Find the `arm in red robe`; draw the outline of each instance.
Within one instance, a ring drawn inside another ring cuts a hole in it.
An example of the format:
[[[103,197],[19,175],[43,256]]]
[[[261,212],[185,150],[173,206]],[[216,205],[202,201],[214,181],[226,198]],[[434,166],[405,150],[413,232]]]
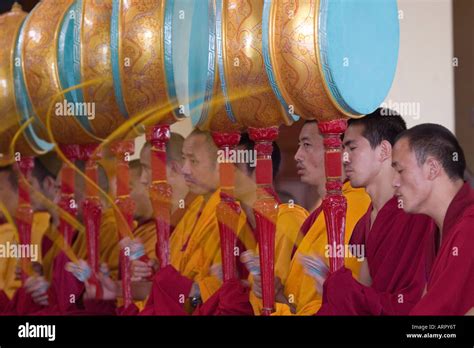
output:
[[[432,269],[426,293],[410,314],[415,315],[465,315],[474,305],[474,191],[466,183],[457,194],[448,208],[444,221],[441,246]]]
[[[350,270],[343,268],[329,275],[324,284],[323,304],[317,315],[407,315],[421,297],[427,282],[429,266],[433,257],[433,247],[434,223],[428,216],[407,214],[398,208],[396,198],[392,198],[380,211],[371,228],[370,223],[371,208],[357,224],[351,242],[365,246],[365,252],[372,280],[371,286],[364,286],[353,278]]]

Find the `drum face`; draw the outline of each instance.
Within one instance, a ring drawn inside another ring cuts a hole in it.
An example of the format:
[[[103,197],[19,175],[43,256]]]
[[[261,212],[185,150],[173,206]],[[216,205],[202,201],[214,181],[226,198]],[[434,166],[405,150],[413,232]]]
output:
[[[388,0],[336,0],[320,0],[318,28],[320,62],[326,83],[333,97],[345,113],[358,115],[371,113],[375,109],[383,102],[391,87],[395,73],[398,59],[399,37],[398,11],[396,1]]]
[[[358,116],[372,112],[382,103],[388,92],[394,77],[398,57],[399,37],[398,17],[396,0],[284,0],[273,2],[265,0],[264,17],[268,18],[268,36],[269,44],[267,49],[271,68],[269,74],[275,82],[274,88],[290,106],[294,106],[295,112],[304,118],[324,121],[347,116]]]
[[[216,0],[217,21],[216,19],[218,43],[219,74],[227,105],[227,110],[231,119],[235,119],[246,126],[257,127],[266,127],[292,123],[293,117],[278,101],[272,90],[266,73],[262,42],[262,26],[263,0]]]
[[[19,130],[21,121],[20,113],[16,103],[14,79],[16,42],[22,25],[27,14],[21,10],[20,6],[14,6],[12,11],[0,16],[0,25],[1,29],[0,34],[0,66],[0,104],[2,108],[0,115],[0,151],[1,155],[0,162],[8,162],[13,160],[10,151],[10,146],[17,131]],[[32,126],[25,130],[24,134],[20,136],[16,142],[14,150],[19,152],[24,156],[29,156],[42,153],[43,149],[33,141],[33,136],[29,139],[23,135],[31,134]],[[22,93],[23,98],[28,97]]]

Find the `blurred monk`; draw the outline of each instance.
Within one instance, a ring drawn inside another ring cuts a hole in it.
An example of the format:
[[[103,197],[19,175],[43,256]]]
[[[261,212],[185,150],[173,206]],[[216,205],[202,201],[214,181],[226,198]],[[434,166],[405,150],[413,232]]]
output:
[[[317,288],[313,278],[307,274],[299,256],[300,255],[316,254],[323,258],[325,264],[329,263],[326,251],[328,245],[325,219],[321,205],[306,219],[301,228],[303,238],[296,249],[291,262],[287,279],[284,284],[276,277],[276,315],[289,315],[293,314],[304,315],[313,315],[319,310],[322,300],[322,293]],[[302,182],[315,186],[320,197],[324,197],[326,193],[325,185],[326,181],[324,166],[324,153],[323,138],[318,129],[317,121],[307,121],[300,132],[299,141],[299,147],[295,157],[297,164],[298,173],[301,177]],[[345,243],[348,243],[355,225],[366,211],[370,203],[370,199],[363,189],[353,189],[349,182],[345,182],[342,189],[343,193],[347,200],[347,209],[345,231]],[[345,264],[357,277],[361,263],[355,257],[345,258]]]

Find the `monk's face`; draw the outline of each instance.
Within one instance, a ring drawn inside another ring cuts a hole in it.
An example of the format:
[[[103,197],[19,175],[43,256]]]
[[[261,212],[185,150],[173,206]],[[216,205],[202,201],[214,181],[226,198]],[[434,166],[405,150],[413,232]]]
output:
[[[171,186],[172,190],[172,201],[176,204],[179,200],[184,199],[188,191],[188,189],[184,177],[182,173],[182,165],[179,161],[167,159],[166,173],[167,175],[167,183]],[[147,189],[151,184],[152,180],[151,165],[151,146],[143,146],[140,156],[140,163],[142,168],[139,182]]]
[[[344,135],[344,139],[343,143],[344,147],[343,158],[343,163],[346,176],[350,181],[352,187],[367,187],[376,177],[380,173],[382,156],[381,155],[381,146],[377,146],[374,150],[371,146],[368,140],[363,136],[364,126],[362,125],[353,125],[348,127]]]
[[[134,200],[135,204],[134,218],[139,221],[144,221],[152,217],[152,209],[147,187],[141,182],[140,177],[142,171],[140,167],[135,167],[130,170],[130,197]]]
[[[46,176],[41,183],[33,174],[30,179],[31,184],[33,189],[32,191],[31,198],[32,206],[34,210],[45,210],[48,206],[48,202],[53,202],[57,196],[60,190],[60,185],[58,185],[56,179],[50,176]]]
[[[324,165],[324,152],[323,137],[319,134],[318,126],[316,122],[305,123],[299,135],[299,146],[295,155],[295,159],[297,163],[297,174],[301,177],[301,182],[320,187],[324,185],[326,180]]]
[[[190,192],[200,195],[205,195],[211,193],[217,189],[219,185],[219,172],[217,164],[217,155],[216,150],[209,142],[205,135],[201,134],[192,134],[187,138],[185,140],[183,146],[183,164],[182,171],[185,180]]]
[[[414,152],[410,149],[408,140],[402,137],[395,145],[393,149],[392,160],[392,164],[395,170],[394,180],[392,184],[395,190],[395,194],[401,201],[403,209],[409,213],[424,213],[424,205],[430,194],[433,184],[429,177],[429,167],[425,164],[419,165]]]

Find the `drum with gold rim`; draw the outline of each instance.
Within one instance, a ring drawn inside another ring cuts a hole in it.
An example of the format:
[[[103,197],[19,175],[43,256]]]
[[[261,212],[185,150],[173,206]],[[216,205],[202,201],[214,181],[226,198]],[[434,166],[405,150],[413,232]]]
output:
[[[230,118],[248,127],[263,128],[284,124],[289,125],[298,118],[285,105],[279,102],[272,90],[266,73],[262,39],[262,20],[263,2],[259,0],[216,0],[216,26],[219,74],[222,88],[225,96],[226,108]]]
[[[29,97],[25,91],[18,69],[19,61],[17,54],[17,46],[20,30],[28,13],[23,12],[20,5],[15,4],[10,12],[0,16],[0,60],[0,98],[1,111],[0,116],[0,162],[5,163],[10,163],[14,160],[13,155],[10,151],[10,147],[15,135],[19,130],[21,125],[31,119],[34,116],[28,111]],[[45,142],[37,136],[31,123],[18,138],[13,149],[15,152],[19,152],[23,156],[31,156],[37,154],[41,154],[51,149],[51,145]]]
[[[263,31],[264,51],[267,71],[275,93],[281,101],[293,108],[296,113],[305,118],[326,121],[346,117],[356,117],[370,113],[380,105],[388,93],[394,77],[398,58],[399,36],[398,10],[396,0],[281,0],[275,1],[265,0],[263,11]]]

